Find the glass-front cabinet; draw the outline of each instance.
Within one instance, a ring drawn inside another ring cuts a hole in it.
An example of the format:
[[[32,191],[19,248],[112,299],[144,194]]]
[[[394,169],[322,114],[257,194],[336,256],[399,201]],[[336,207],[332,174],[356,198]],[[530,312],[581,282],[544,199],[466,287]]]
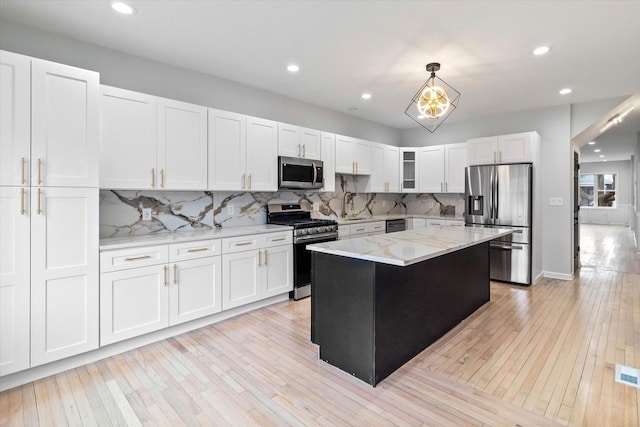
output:
[[[401,178],[402,176],[401,189],[402,192],[418,192],[418,178],[417,153],[417,149],[409,148],[403,148],[401,151]]]

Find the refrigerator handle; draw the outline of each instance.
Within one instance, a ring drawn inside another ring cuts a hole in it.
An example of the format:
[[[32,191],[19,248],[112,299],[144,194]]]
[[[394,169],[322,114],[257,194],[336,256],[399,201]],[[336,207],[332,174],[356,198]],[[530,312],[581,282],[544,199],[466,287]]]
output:
[[[489,213],[490,219],[494,219],[494,205],[495,201],[494,200],[495,194],[494,190],[495,186],[495,168],[491,168],[490,179],[491,186],[489,202]]]
[[[499,210],[499,196],[498,198],[499,192],[499,181],[497,171],[495,171],[496,176],[495,177],[495,181],[494,202],[494,206],[495,204],[494,213],[494,219],[498,220]]]

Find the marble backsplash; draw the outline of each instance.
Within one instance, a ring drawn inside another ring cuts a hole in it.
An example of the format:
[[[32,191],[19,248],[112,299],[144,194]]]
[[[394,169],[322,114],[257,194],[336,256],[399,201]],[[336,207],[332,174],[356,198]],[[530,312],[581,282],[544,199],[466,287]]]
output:
[[[365,193],[363,183],[353,176],[337,175],[336,180],[337,191],[333,193],[286,191],[262,193],[246,192],[220,192],[166,191],[100,190],[100,238],[153,234],[157,233],[252,225],[266,223],[266,207],[267,203],[290,202],[300,203],[309,209],[318,208],[313,215],[317,217],[340,217],[344,197],[348,201],[346,207],[348,216],[366,218],[374,215],[395,214],[414,214],[437,215],[443,212],[461,214],[464,210],[464,198],[462,194],[400,193]],[[152,208],[152,220],[142,221],[142,208]],[[228,214],[229,206],[233,206],[233,215]]]

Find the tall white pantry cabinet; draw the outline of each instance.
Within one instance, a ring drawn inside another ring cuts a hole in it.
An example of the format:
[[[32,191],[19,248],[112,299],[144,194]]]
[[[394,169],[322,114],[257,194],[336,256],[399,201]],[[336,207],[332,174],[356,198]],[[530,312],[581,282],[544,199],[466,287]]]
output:
[[[0,50],[0,196],[0,377],[97,348],[98,342],[98,116],[99,77],[97,73]]]

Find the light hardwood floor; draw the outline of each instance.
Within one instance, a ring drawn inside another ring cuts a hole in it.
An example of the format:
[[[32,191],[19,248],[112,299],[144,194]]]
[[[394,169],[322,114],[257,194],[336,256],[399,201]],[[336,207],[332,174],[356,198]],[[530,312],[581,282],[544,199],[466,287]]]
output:
[[[309,299],[278,304],[33,383],[0,394],[0,425],[345,425],[564,425],[639,426],[640,394],[636,388],[613,382],[615,362],[640,367],[640,264],[629,230],[620,227],[582,226],[583,267],[574,281],[543,280],[530,289],[492,282],[490,302],[374,388],[318,360],[317,347],[309,342]]]

